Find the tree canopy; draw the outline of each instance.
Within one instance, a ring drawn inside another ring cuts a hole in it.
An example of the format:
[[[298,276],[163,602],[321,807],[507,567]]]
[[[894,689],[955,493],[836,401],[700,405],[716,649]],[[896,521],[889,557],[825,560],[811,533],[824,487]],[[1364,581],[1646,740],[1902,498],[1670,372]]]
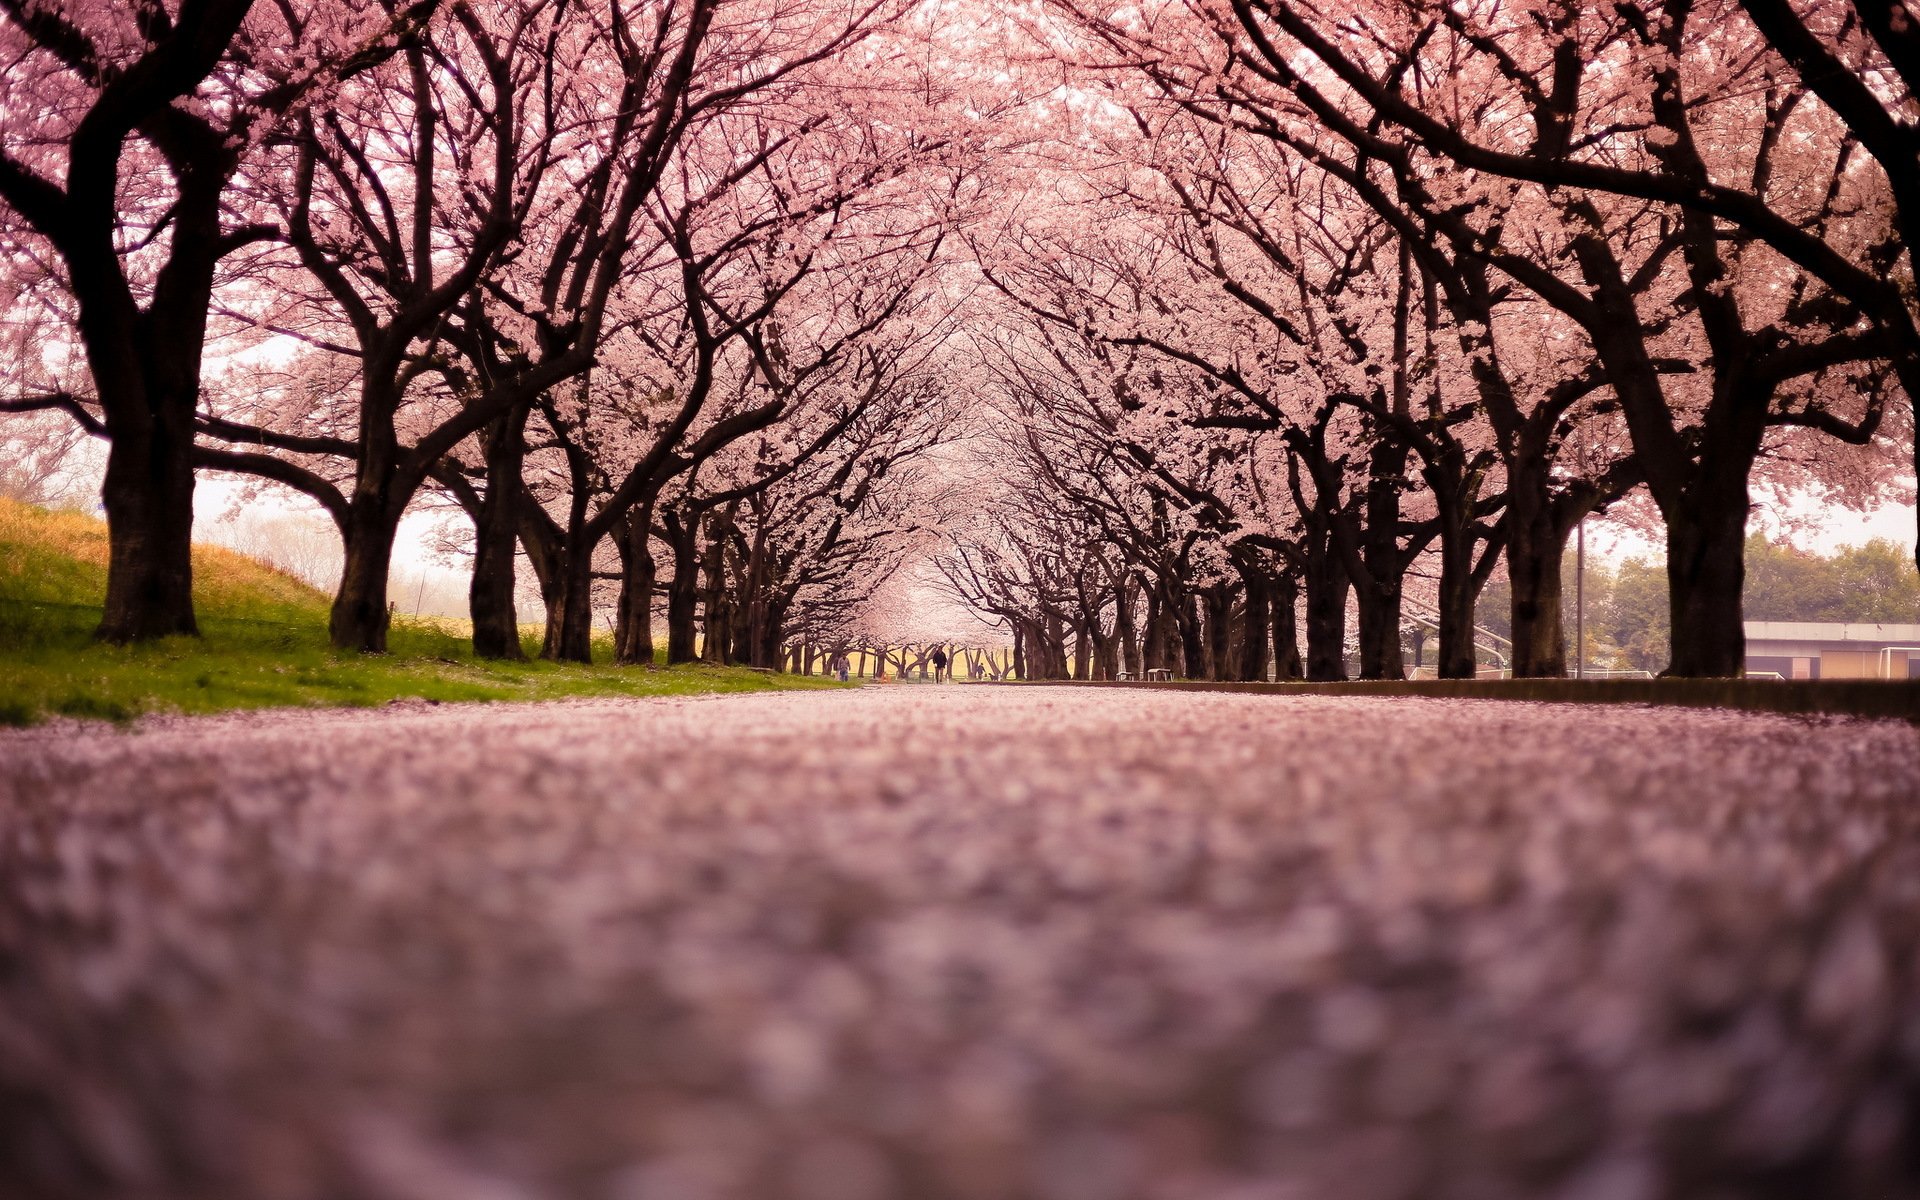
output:
[[[468,522],[476,651],[517,655],[523,577],[533,577],[552,658],[586,658],[597,620],[612,626],[623,661],[650,661],[661,614],[669,655],[782,666],[914,624],[896,610],[943,592],[1001,631],[1028,674],[1334,677],[1405,675],[1408,624],[1434,632],[1440,674],[1471,675],[1488,582],[1501,576],[1515,674],[1565,673],[1564,548],[1582,518],[1609,513],[1659,533],[1660,668],[1682,676],[1739,674],[1747,584],[1785,570],[1747,537],[1755,495],[1787,492],[1860,508],[1911,497],[1920,342],[1909,234],[1920,206],[1914,33],[1884,5],[1773,0],[1373,0],[1334,9],[1282,0],[1164,0],[1118,10],[1071,1],[931,7],[902,0],[423,0],[362,5],[336,0],[0,0],[0,260],[10,354],[0,412],[42,444],[50,412],[108,444],[103,500],[113,543],[101,636],[118,641],[194,631],[187,546],[197,476],[234,473],[298,493],[334,522],[344,552],[330,635],[339,648],[383,648],[395,535],[404,512],[434,505]]]

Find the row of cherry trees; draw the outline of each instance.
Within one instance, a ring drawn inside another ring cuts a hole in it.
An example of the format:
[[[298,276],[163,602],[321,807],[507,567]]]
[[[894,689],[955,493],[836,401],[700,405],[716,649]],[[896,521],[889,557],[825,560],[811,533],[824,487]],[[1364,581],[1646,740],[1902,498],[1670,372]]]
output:
[[[952,319],[950,233],[979,202],[982,108],[961,103],[956,77],[929,60],[930,16],[896,0],[469,0],[364,6],[335,0],[46,3],[4,0],[0,234],[17,314],[58,330],[15,364],[8,410],[62,410],[110,444],[103,497],[112,545],[102,637],[124,640],[195,632],[189,551],[195,471],[235,471],[303,492],[334,519],[346,554],[329,630],[340,648],[385,649],[395,535],[408,506],[439,497],[472,518],[474,648],[484,656],[520,655],[515,561],[530,562],[545,611],[547,656],[584,661],[610,596],[621,661],[653,661],[653,599],[666,592],[668,657],[693,658],[700,611],[708,657],[774,666],[791,623],[826,624],[892,571],[935,515],[913,460],[949,436],[951,401],[941,360]]]
[[[1163,669],[1214,677],[1342,674],[1350,607],[1362,675],[1398,677],[1407,620],[1433,625],[1443,675],[1473,671],[1475,600],[1493,571],[1511,577],[1514,672],[1563,673],[1559,564],[1571,529],[1590,512],[1641,510],[1666,536],[1674,674],[1738,673],[1742,537],[1756,486],[1813,487],[1866,503],[1910,468],[1920,340],[1908,236],[1920,204],[1919,37],[1903,4],[1763,0],[1373,0],[1335,10],[1274,0],[1159,0],[1149,5],[925,6],[902,0],[281,0],[0,0],[0,235],[10,328],[49,331],[10,366],[6,410],[61,410],[110,444],[103,498],[112,537],[103,637],[125,640],[194,630],[188,541],[196,470],[241,472],[303,492],[335,520],[346,552],[330,633],[339,647],[383,649],[392,551],[402,514],[426,497],[471,517],[475,650],[517,655],[516,561],[536,576],[550,657],[586,658],[597,613],[612,612],[619,658],[651,658],[655,600],[665,599],[667,655],[777,664],[793,630],[822,647],[856,637],[877,588],[939,531],[948,586],[1013,633],[1026,674]]]
[[[1031,28],[1049,63],[1067,63],[1056,157],[1036,164],[1019,215],[979,244],[1001,310],[983,340],[1004,411],[1005,491],[944,559],[953,587],[1014,630],[1032,675],[1164,669],[1198,678],[1343,677],[1350,600],[1361,676],[1403,676],[1402,626],[1432,626],[1443,677],[1474,673],[1474,607],[1482,584],[1503,564],[1511,578],[1514,673],[1564,674],[1560,559],[1580,518],[1617,505],[1647,505],[1666,536],[1674,675],[1733,675],[1742,671],[1741,547],[1755,486],[1812,487],[1863,504],[1895,485],[1912,461],[1911,395],[1920,376],[1909,241],[1916,181],[1916,34],[1901,5],[1795,5],[1736,0],[1621,3],[1387,0],[1339,8],[1250,0],[1187,0],[1120,12],[1059,0]]]

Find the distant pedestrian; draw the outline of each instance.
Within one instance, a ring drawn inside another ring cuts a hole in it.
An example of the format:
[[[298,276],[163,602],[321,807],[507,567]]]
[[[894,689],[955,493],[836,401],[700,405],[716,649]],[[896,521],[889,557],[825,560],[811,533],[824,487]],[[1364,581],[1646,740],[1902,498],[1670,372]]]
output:
[[[835,653],[829,664],[829,671],[841,682],[847,682],[849,677],[849,661],[845,651]]]
[[[948,658],[943,649],[937,647],[930,658],[935,669],[935,682],[948,682],[947,676]]]

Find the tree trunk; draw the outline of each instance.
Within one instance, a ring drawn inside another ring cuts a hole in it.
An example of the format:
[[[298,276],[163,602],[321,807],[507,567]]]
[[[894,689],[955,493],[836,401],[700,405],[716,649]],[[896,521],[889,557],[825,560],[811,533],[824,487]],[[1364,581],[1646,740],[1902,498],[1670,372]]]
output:
[[[735,597],[728,602],[728,610],[733,616],[730,631],[729,649],[727,662],[753,665],[758,637],[756,630],[749,622],[741,618],[741,608]]]
[[[1113,632],[1102,633],[1097,624],[1089,627],[1094,649],[1094,664],[1092,679],[1105,681],[1114,679],[1120,670],[1119,659],[1119,639]]]
[[[1262,681],[1266,679],[1271,621],[1271,598],[1267,580],[1255,571],[1247,571],[1242,574],[1246,595],[1237,678],[1243,681]]]
[[[1564,677],[1567,673],[1568,649],[1562,613],[1563,589],[1562,577],[1566,532],[1543,497],[1536,498],[1510,486],[1507,519],[1507,563],[1510,585],[1511,667],[1514,678]]]
[[[1189,592],[1181,596],[1173,608],[1178,626],[1182,662],[1180,674],[1185,678],[1199,680],[1207,678],[1206,645],[1199,613],[1199,597]]]
[[[1738,677],[1744,673],[1745,644],[1742,617],[1745,530],[1749,504],[1744,485],[1732,495],[1695,495],[1688,520],[1667,523],[1667,567],[1670,613],[1670,663],[1663,675],[1683,677]]]
[[[388,594],[393,544],[405,499],[394,501],[399,450],[391,416],[400,402],[391,389],[363,375],[360,397],[360,453],[343,532],[344,560],[342,577],[330,615],[330,641],[335,648],[373,653],[386,652],[390,617]]]
[[[756,511],[753,535],[745,567],[742,591],[746,615],[742,652],[737,656],[752,666],[764,668],[776,667],[780,664],[778,622],[775,614],[770,555],[766,542],[766,524],[763,516]]]
[[[1438,677],[1445,679],[1471,679],[1476,677],[1477,667],[1475,648],[1475,589],[1469,586],[1442,587],[1439,596],[1439,628],[1436,669]]]
[[[145,130],[171,110],[169,96],[191,94],[217,57],[200,52],[227,43],[246,9],[232,4],[171,26],[163,14],[144,65],[184,73],[155,88],[156,76],[132,88],[109,87],[90,111],[69,114],[92,143],[86,155],[93,165],[67,173],[64,199],[42,215],[12,214],[36,226],[49,217],[65,226],[55,242],[94,393],[100,402],[109,448],[101,498],[108,525],[107,577],[98,639],[119,643],[199,633],[193,606],[191,549],[194,489],[194,427],[215,273],[226,250],[222,202],[238,162],[238,151],[215,138],[170,137],[177,190],[160,224],[167,238],[135,257],[151,285],[130,286],[126,247],[117,243],[126,226],[115,218],[123,164],[133,129]],[[67,8],[56,5],[26,19],[61,26]]]
[[[1306,679],[1317,682],[1343,680],[1347,678],[1345,651],[1347,596],[1350,585],[1345,567],[1323,534],[1316,546],[1310,545],[1306,576],[1306,636],[1307,648]]]
[[[103,616],[96,637],[116,643],[198,633],[192,600],[191,545],[194,485],[191,424],[176,430],[173,421],[155,420],[144,436],[119,433],[110,441],[102,499],[108,526],[109,555]]]
[[[1304,674],[1298,639],[1297,616],[1298,583],[1289,569],[1274,579],[1271,606],[1274,643],[1274,674],[1278,681],[1292,681],[1302,679]]]
[[[498,420],[486,435],[486,489],[475,521],[475,557],[469,591],[473,651],[478,658],[517,660],[525,657],[520,641],[515,600],[515,568],[522,490],[522,467],[525,455],[524,429],[529,411],[522,407]]]
[[[1401,644],[1399,590],[1397,582],[1358,591],[1358,643],[1360,662],[1359,678],[1371,680],[1401,679],[1405,677],[1404,659]]]
[[[1440,511],[1441,530],[1440,535],[1441,567],[1438,588],[1438,624],[1437,675],[1444,679],[1470,679],[1476,676],[1475,636],[1475,604],[1479,587],[1474,575],[1473,539],[1470,516],[1451,504],[1442,503]]]
[[[1163,595],[1160,585],[1155,581],[1145,589],[1145,635],[1142,656],[1143,667],[1142,676],[1149,670],[1166,669],[1170,667]]]
[[[711,523],[707,553],[703,567],[705,575],[704,592],[705,620],[702,629],[701,659],[716,665],[729,665],[732,661],[734,615],[731,595],[727,587],[726,555],[728,538],[732,527],[729,513],[716,512]]]
[[[1741,605],[1745,525],[1750,506],[1749,477],[1765,436],[1773,385],[1754,377],[1751,356],[1759,344],[1742,335],[1739,355],[1728,346],[1714,346],[1714,385],[1701,428],[1682,437],[1677,430],[1636,313],[1605,239],[1585,238],[1572,246],[1608,320],[1587,322],[1589,334],[1620,403],[1647,486],[1666,523],[1670,619],[1670,662],[1663,675],[1685,677],[1738,677],[1744,672],[1744,646]],[[1690,258],[1713,230],[1696,225],[1685,245]]]
[[[1401,496],[1409,450],[1393,442],[1381,439],[1369,452],[1369,474],[1361,512],[1336,518],[1335,537],[1348,536],[1358,564],[1350,568],[1358,618],[1359,676],[1367,680],[1404,679],[1405,670],[1401,644],[1401,605],[1405,562],[1399,541],[1401,529]],[[1364,517],[1364,526],[1355,529],[1355,516]]]
[[[387,513],[383,495],[357,496],[349,511],[345,537],[345,556],[340,586],[331,609],[329,627],[331,644],[338,649],[385,653],[390,620],[388,594],[393,544],[398,520]]]
[[[1204,597],[1206,636],[1207,679],[1225,681],[1236,679],[1237,664],[1232,652],[1232,624],[1233,592],[1229,585],[1222,583],[1209,587]]]
[[[763,602],[761,609],[761,622],[753,643],[749,665],[764,668],[779,668],[784,660],[781,647],[785,637],[786,603],[770,598]]]
[[[1120,639],[1122,660],[1120,666],[1131,678],[1138,679],[1143,677],[1144,666],[1139,636],[1135,621],[1133,589],[1129,579],[1116,587],[1116,631]]]
[[[615,662],[624,665],[653,665],[655,656],[652,622],[652,609],[657,570],[650,543],[652,512],[651,502],[634,506],[620,525],[617,542],[622,564],[622,577],[615,633]]]
[[[697,660],[696,635],[696,613],[699,595],[698,578],[698,518],[693,516],[686,525],[671,524],[674,576],[668,587],[668,664],[690,663]]]
[[[550,603],[542,657],[551,661],[591,663],[592,615],[592,546],[584,544],[570,545],[563,559],[556,592]]]

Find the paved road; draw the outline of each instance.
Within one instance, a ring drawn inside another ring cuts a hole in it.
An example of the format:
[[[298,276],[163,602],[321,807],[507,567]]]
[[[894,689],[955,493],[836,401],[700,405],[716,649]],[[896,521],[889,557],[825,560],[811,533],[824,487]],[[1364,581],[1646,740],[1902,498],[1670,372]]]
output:
[[[1698,712],[1437,701],[899,687],[835,693],[521,707],[431,707],[160,722],[132,734],[71,728],[0,734],[0,1195],[13,1197],[701,1200],[1260,1200],[1912,1196],[1920,1169],[1920,734],[1907,725]]]

